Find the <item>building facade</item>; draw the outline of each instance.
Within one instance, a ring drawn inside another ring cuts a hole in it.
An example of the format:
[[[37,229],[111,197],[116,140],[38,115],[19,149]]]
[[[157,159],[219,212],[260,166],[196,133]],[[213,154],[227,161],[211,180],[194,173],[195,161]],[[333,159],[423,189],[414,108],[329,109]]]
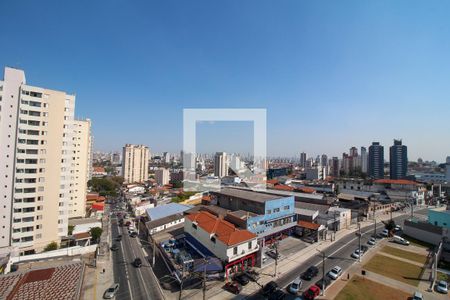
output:
[[[0,247],[13,247],[15,252],[21,254],[30,254],[41,251],[47,245],[52,242],[60,242],[61,237],[67,236],[69,212],[72,199],[74,177],[72,164],[74,147],[73,143],[75,96],[64,92],[26,85],[25,73],[21,70],[6,67],[4,73],[4,80],[0,82],[0,97],[1,101],[0,122],[0,145],[2,156],[0,171],[1,184],[0,189],[0,199],[2,207]]]
[[[406,178],[408,162],[407,153],[407,146],[403,145],[401,140],[394,140],[394,145],[390,147],[390,179],[402,179]]]
[[[384,178],[384,147],[378,142],[373,142],[371,146],[369,148],[369,152],[368,173],[369,177],[376,179],[379,179]]]
[[[73,161],[72,166],[73,170],[73,190],[69,207],[69,218],[81,218],[86,216],[86,205],[87,183],[91,176],[92,172],[92,163],[91,158],[92,154],[91,123],[90,119],[74,121],[73,150]]]
[[[218,152],[215,154],[214,161],[214,176],[221,178],[228,175],[228,161],[227,154],[224,152]]]
[[[124,179],[124,183],[140,183],[146,181],[148,178],[148,172],[149,152],[149,148],[143,145],[137,145],[127,144],[123,147],[122,164],[122,172]]]
[[[168,184],[169,184],[170,178],[170,174],[169,169],[164,168],[160,168],[160,169],[155,170],[155,179],[158,185],[162,186]]]

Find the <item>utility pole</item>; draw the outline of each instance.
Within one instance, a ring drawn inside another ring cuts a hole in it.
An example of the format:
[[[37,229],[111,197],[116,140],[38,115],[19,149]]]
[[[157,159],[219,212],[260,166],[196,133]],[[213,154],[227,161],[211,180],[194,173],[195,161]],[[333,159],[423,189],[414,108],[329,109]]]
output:
[[[376,238],[376,224],[375,209],[375,203],[373,206],[373,212],[374,228],[374,238]]]
[[[322,258],[322,283],[321,292],[321,296],[324,296],[325,294],[325,259],[326,257],[325,252],[318,249],[316,249],[320,254],[321,252]]]
[[[279,255],[278,252],[278,242],[276,241],[274,242],[275,252],[275,262],[274,277],[276,277],[277,273],[278,256]]]
[[[208,260],[204,259],[204,263],[205,263],[204,267],[203,278],[203,300],[206,300],[206,271],[207,261]]]
[[[359,252],[358,261],[361,262],[361,225],[358,221],[358,234],[359,248]]]
[[[155,260],[156,248],[156,244],[155,239],[152,238],[153,242],[152,257],[152,265],[154,269],[155,266]]]

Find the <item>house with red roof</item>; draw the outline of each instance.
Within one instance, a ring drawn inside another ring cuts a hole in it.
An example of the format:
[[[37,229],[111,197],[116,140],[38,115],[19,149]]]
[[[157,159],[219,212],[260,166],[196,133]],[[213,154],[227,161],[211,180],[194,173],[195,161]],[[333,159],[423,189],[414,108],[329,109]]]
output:
[[[227,278],[231,274],[242,270],[246,267],[254,266],[256,261],[256,254],[259,250],[259,246],[257,242],[257,235],[245,229],[239,229],[233,224],[223,219],[222,217],[214,215],[206,211],[201,211],[187,215],[185,219],[184,230],[186,236],[186,240],[190,245],[206,255],[213,255],[222,260],[225,266],[225,270]]]

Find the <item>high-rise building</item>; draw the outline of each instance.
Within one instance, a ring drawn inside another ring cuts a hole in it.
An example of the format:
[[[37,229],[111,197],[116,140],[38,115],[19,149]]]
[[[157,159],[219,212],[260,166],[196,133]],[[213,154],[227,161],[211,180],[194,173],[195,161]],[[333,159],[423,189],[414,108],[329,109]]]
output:
[[[368,171],[368,155],[367,150],[365,147],[361,147],[360,156],[360,163],[359,163],[361,170],[363,173],[367,173]]]
[[[390,147],[390,179],[402,179],[406,177],[408,164],[407,151],[407,146],[403,145],[401,140],[394,140],[394,145]]]
[[[336,178],[339,177],[340,173],[339,175],[340,170],[339,161],[338,157],[333,157],[331,160],[331,176]]]
[[[120,152],[114,152],[112,155],[112,164],[115,165],[120,165],[121,163],[121,157]]]
[[[384,177],[384,147],[378,142],[373,142],[371,146],[369,148],[369,154],[368,173],[369,177],[376,179],[379,179]]]
[[[196,168],[196,157],[194,153],[184,153],[183,151],[183,167],[186,172],[194,172],[195,174]]]
[[[446,159],[446,164],[450,164],[450,156],[447,156]]]
[[[230,168],[236,173],[238,173],[241,169],[241,161],[239,156],[235,154],[233,154],[231,158],[230,164]]]
[[[91,121],[88,119],[84,120],[74,120],[74,126],[73,145],[74,143],[72,168],[73,170],[73,189],[69,206],[69,218],[81,218],[86,216],[86,205],[87,183],[90,177],[92,167],[91,152],[92,154],[91,131]]]
[[[75,96],[58,91],[27,85],[24,71],[7,67],[4,71],[4,80],[0,82],[0,153],[2,154],[0,170],[0,204],[2,208],[0,215],[0,226],[2,233],[0,237],[0,247],[14,247],[22,254],[29,254],[41,251],[51,242],[59,243],[62,237],[67,236],[69,212],[73,190],[74,179],[73,156],[75,149],[73,141],[75,127],[74,120]]]
[[[300,153],[300,166],[304,168],[306,167],[307,161],[307,156],[305,152],[301,152],[303,153]]]
[[[170,180],[170,173],[168,169],[164,168],[160,168],[155,171],[155,178],[158,185],[162,186],[168,184]]]
[[[123,147],[122,164],[122,172],[124,179],[124,183],[142,183],[148,179],[148,166],[150,153],[149,148],[143,145],[137,145],[127,144]]]
[[[321,166],[325,167],[328,166],[328,158],[326,154],[322,154],[321,157]]]
[[[164,152],[163,155],[163,159],[164,163],[168,164],[169,162],[170,164],[170,153],[166,152]]]
[[[224,152],[218,152],[215,154],[214,163],[214,175],[219,177],[220,178],[224,177],[228,175],[228,165],[227,154]]]

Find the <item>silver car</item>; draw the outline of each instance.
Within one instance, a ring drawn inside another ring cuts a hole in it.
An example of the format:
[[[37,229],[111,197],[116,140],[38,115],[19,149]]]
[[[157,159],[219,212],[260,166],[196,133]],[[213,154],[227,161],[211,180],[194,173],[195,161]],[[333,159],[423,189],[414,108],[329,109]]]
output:
[[[436,290],[440,293],[447,294],[448,292],[448,283],[445,281],[442,280],[438,282],[436,286]]]
[[[119,284],[118,283],[114,283],[111,287],[106,290],[103,296],[104,299],[110,299],[114,298],[119,288]]]
[[[331,279],[336,280],[342,273],[342,268],[338,266],[335,266],[334,268],[329,271],[328,275]]]

